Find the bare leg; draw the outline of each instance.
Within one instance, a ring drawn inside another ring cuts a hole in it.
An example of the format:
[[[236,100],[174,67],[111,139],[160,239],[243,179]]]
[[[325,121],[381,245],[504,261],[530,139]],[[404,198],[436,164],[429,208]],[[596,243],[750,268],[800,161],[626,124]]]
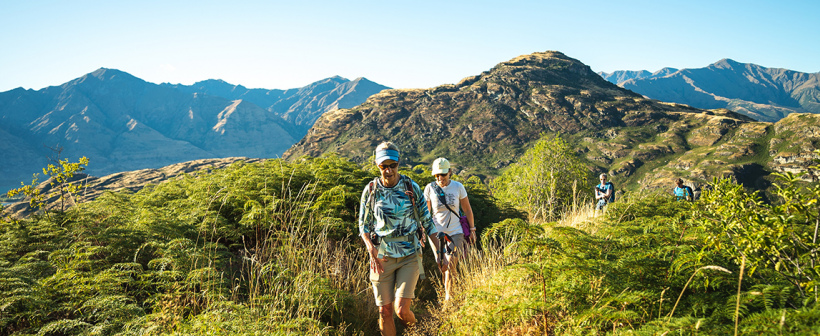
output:
[[[393,303],[388,303],[383,306],[379,307],[379,327],[382,335],[387,336],[396,336],[396,327],[393,318],[394,311],[393,308]]]
[[[451,290],[452,284],[454,280],[456,267],[458,262],[458,257],[454,255],[447,255],[448,263],[448,269],[444,273],[445,298],[444,301],[450,300],[451,296]]]
[[[410,309],[412,302],[412,298],[399,298],[396,309],[397,309],[399,319],[405,326],[409,326],[415,323],[416,321],[415,317],[413,313]]]

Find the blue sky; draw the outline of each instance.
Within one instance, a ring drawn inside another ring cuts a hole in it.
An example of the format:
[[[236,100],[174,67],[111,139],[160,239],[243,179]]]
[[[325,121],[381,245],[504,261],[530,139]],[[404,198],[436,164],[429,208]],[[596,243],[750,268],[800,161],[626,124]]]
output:
[[[360,76],[393,88],[425,88],[459,81],[517,56],[545,50],[558,50],[600,71],[704,67],[723,58],[775,68],[786,68],[804,72],[820,72],[820,1],[719,1],[645,1],[641,0],[605,1],[354,1],[90,1],[0,0],[0,92],[19,87],[36,89],[61,84],[102,67],[120,69],[154,84],[164,82],[188,84],[207,79],[219,79],[253,88],[282,89],[295,88],[335,75],[353,79]]]

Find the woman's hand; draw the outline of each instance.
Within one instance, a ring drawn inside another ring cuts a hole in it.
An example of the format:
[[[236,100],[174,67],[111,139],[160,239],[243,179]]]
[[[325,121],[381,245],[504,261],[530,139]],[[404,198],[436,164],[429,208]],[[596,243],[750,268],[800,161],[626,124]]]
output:
[[[378,274],[384,273],[384,269],[380,259],[378,257],[378,250],[371,245],[369,246],[368,247],[368,253],[370,256],[370,267],[371,271],[375,272]]]
[[[476,234],[476,229],[474,226],[470,228],[469,244],[474,245],[476,244],[476,239],[477,232]]]
[[[361,237],[366,247],[370,260],[370,270],[379,274],[383,273],[384,269],[382,264],[378,257],[378,248],[371,242],[371,238],[370,233],[361,233]]]

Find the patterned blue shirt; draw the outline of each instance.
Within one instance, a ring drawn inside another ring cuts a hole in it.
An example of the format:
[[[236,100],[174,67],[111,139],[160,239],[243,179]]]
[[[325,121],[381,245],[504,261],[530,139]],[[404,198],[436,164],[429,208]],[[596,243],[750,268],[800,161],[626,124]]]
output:
[[[382,185],[380,179],[375,179],[373,203],[367,210],[369,194],[367,184],[364,189],[360,200],[359,219],[359,234],[375,232],[379,237],[398,237],[415,234],[419,224],[414,217],[411,198],[406,194],[405,179],[411,179],[401,174],[399,184],[389,188]],[[411,182],[420,219],[427,235],[437,232],[431,216],[427,208],[424,196],[419,187],[414,181],[410,180]],[[385,256],[395,258],[404,257],[416,253],[417,246],[412,241],[382,242],[385,246]]]
[[[612,190],[612,193],[609,198],[602,199],[607,203],[611,203],[614,198],[614,186],[611,182],[607,182],[603,184],[598,184],[596,187],[602,191],[600,192],[606,193],[610,190]]]
[[[682,187],[678,187],[676,186],[673,191],[676,197],[676,200],[680,201],[681,200],[687,200],[691,198],[692,194],[691,189],[687,186]]]

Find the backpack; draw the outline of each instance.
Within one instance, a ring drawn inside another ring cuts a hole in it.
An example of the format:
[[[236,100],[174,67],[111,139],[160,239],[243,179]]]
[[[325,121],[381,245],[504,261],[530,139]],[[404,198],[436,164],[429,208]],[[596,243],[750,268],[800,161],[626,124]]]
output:
[[[691,187],[684,185],[684,187],[686,194],[685,196],[686,200],[690,201],[694,201],[695,200],[693,191]]]

